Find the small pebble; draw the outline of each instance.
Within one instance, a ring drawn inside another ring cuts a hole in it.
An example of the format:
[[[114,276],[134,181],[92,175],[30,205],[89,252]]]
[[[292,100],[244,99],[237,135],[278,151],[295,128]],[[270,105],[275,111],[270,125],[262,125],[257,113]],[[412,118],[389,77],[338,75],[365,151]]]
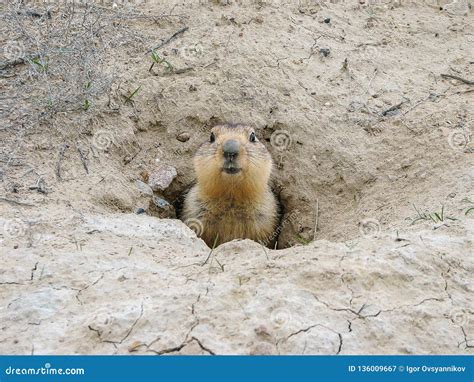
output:
[[[136,187],[138,188],[140,192],[146,195],[152,196],[153,195],[153,191],[151,187],[147,184],[140,180],[136,180],[135,183]]]
[[[185,142],[189,140],[190,138],[190,134],[186,132],[185,132],[178,134],[176,138],[177,140],[181,142]]]
[[[405,159],[401,161],[400,165],[401,169],[405,169],[410,167],[412,164],[410,160],[409,159]]]
[[[177,171],[174,167],[167,165],[161,165],[154,171],[150,174],[148,184],[153,191],[162,191],[168,188],[171,183],[177,175]]]
[[[135,212],[137,214],[144,214],[146,212],[144,208],[140,207],[141,208],[137,208]]]
[[[442,9],[448,13],[454,16],[465,16],[469,14],[470,8],[469,2],[464,0],[465,1],[454,1],[450,3],[445,5]]]
[[[331,21],[331,19],[330,18],[326,18],[325,20],[324,18],[324,23],[325,23],[329,24]]]
[[[325,56],[323,57],[328,57],[330,54],[330,49],[326,48],[321,48],[319,51],[321,55]]]
[[[140,176],[143,182],[147,183],[149,178],[149,174],[148,171],[144,170],[143,169],[140,173]]]
[[[164,199],[157,197],[153,197],[153,202],[154,204],[157,208],[158,212],[158,216],[161,218],[174,218],[176,217],[176,213],[174,207]]]
[[[166,200],[158,197],[154,197],[153,200],[153,201],[157,207],[161,208],[165,208],[170,205]]]

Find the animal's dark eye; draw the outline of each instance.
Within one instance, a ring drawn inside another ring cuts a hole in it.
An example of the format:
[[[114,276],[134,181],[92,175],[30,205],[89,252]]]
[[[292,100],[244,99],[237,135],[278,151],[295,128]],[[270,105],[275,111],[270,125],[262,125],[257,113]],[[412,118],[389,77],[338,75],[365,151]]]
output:
[[[210,143],[211,143],[215,142],[215,135],[212,131],[210,137]]]
[[[255,142],[256,140],[256,136],[254,132],[251,133],[249,138],[250,142]]]

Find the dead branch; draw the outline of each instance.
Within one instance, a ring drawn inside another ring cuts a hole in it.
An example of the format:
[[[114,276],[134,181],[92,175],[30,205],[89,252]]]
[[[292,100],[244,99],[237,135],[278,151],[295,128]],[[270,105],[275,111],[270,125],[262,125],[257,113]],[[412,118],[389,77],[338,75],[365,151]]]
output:
[[[449,74],[441,74],[441,77],[445,78],[449,78],[457,80],[469,85],[474,85],[474,81],[467,80],[458,76]]]
[[[10,204],[18,205],[21,206],[34,207],[35,205],[30,203],[18,201],[17,200],[9,199],[5,197],[0,197],[0,200],[6,202]]]
[[[85,156],[83,152],[78,143],[76,143],[76,148],[78,152],[83,166],[87,174],[89,173],[89,172]]]
[[[190,28],[186,26],[177,31],[171,36],[168,39],[161,43],[157,46],[156,47],[149,50],[145,53],[147,54],[151,53],[153,51],[157,50],[161,48],[169,43],[181,34],[188,30]]]
[[[61,163],[63,159],[65,150],[70,146],[66,144],[63,144],[60,149],[59,153],[59,157],[56,166],[56,175],[58,179],[58,180],[62,180],[61,175]]]
[[[408,100],[405,100],[389,108],[382,112],[382,116],[387,116],[387,114],[396,110],[400,109],[402,105],[408,102]]]

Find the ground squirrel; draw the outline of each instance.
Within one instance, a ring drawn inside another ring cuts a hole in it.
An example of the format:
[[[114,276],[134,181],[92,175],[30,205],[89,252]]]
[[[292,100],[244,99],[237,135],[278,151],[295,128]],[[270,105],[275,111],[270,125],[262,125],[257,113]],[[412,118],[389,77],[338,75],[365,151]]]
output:
[[[182,220],[196,230],[198,235],[211,247],[234,239],[245,238],[267,243],[272,236],[278,222],[277,201],[269,185],[269,180],[273,165],[272,158],[264,145],[257,138],[254,130],[250,126],[229,124],[216,126],[211,130],[209,140],[201,145],[194,158],[194,166],[197,177],[197,181],[185,198],[183,209]]]

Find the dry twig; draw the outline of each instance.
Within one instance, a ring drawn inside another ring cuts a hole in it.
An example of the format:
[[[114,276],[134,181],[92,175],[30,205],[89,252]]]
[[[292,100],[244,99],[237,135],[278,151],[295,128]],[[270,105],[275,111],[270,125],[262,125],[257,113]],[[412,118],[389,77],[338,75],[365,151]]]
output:
[[[146,54],[150,54],[152,52],[161,48],[169,43],[181,34],[188,30],[190,28],[186,26],[187,27],[184,27],[175,32],[174,34],[164,41],[157,46],[147,51]]]
[[[445,78],[449,78],[457,80],[469,85],[474,85],[474,81],[467,80],[458,76],[449,74],[441,74],[441,77]]]

